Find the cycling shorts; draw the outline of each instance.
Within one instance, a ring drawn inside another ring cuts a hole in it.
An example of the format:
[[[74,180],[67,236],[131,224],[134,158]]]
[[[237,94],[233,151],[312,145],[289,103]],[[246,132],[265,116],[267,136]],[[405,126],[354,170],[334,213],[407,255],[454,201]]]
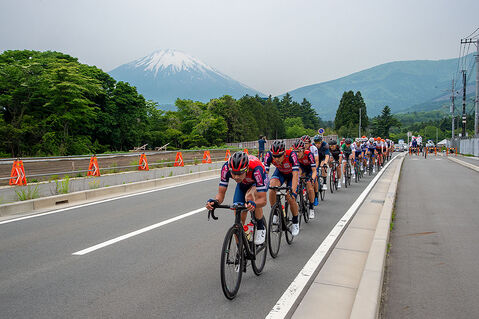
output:
[[[235,188],[235,193],[233,199],[233,203],[235,204],[239,204],[244,205],[246,201],[245,198],[245,196],[247,192],[250,188],[254,186],[254,184],[251,184],[237,183],[236,190]],[[267,185],[267,189],[269,183],[267,179],[265,182],[265,184]]]
[[[284,174],[282,173],[277,169],[276,169],[273,174],[270,180],[277,179],[280,181],[280,185],[282,185],[286,180],[286,186],[292,187],[292,181],[293,175],[292,173],[288,174]]]
[[[313,172],[311,167],[309,166],[304,166],[300,165],[301,170],[304,175],[305,176],[311,178],[312,178],[312,174]]]
[[[346,160],[346,159],[350,159],[349,158],[352,153],[346,152],[344,152],[343,157],[343,162],[347,161]]]
[[[356,158],[357,157],[361,155],[362,151],[360,150],[356,150],[355,153]]]

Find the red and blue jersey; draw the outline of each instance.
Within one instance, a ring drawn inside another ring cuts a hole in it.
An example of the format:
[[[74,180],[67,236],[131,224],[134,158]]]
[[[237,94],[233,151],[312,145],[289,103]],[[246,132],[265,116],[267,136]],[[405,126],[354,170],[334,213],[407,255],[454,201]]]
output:
[[[313,153],[310,151],[305,149],[303,157],[301,158],[298,157],[298,161],[302,170],[304,171],[308,170],[308,171],[316,167],[316,165]]]
[[[266,168],[266,172],[269,172],[270,167],[271,163],[283,174],[290,174],[294,171],[299,171],[299,164],[298,160],[297,155],[294,151],[290,150],[286,150],[284,158],[282,163],[278,164],[274,163],[272,154],[270,151],[266,154],[265,158],[264,165]]]
[[[246,176],[241,183],[248,186],[256,186],[256,190],[259,192],[266,192],[267,190],[268,182],[266,173],[265,168],[262,162],[255,156],[249,155],[249,164]],[[221,179],[219,185],[224,187],[228,187],[229,180],[232,176],[228,166],[228,161],[222,166],[221,173]]]

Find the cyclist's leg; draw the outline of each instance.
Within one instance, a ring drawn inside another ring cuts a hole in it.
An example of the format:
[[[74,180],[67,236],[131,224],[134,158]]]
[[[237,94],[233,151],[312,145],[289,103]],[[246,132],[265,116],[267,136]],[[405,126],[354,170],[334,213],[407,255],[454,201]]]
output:
[[[283,184],[284,182],[284,178],[282,174],[280,173],[278,169],[276,169],[269,183],[270,187],[277,187]],[[276,191],[275,191],[271,189],[270,188],[269,195],[270,206],[273,207],[273,206],[276,202]]]
[[[234,196],[233,199],[233,204],[238,204],[243,205],[246,203],[246,199],[245,199],[247,188],[244,187],[244,184],[238,183],[237,183]],[[245,222],[247,216],[247,212],[243,211],[241,215],[241,221],[244,226]]]
[[[293,223],[296,223],[297,218],[298,214],[298,206],[296,201],[294,197],[288,194],[286,197],[290,206],[291,211],[293,215],[293,217],[296,217],[296,221],[294,218]],[[287,175],[283,175],[287,186],[292,187],[292,182],[293,174],[291,173]]]

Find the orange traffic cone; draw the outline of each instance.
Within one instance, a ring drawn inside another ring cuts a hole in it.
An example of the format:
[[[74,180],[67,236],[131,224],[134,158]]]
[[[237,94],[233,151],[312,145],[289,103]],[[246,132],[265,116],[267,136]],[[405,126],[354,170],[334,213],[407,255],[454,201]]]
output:
[[[202,163],[212,163],[211,159],[210,152],[211,151],[208,150],[204,151],[204,153]]]
[[[228,161],[230,159],[231,155],[229,148],[226,152],[225,157],[225,161]]]
[[[140,155],[139,165],[138,169],[140,170],[144,170],[148,171],[149,169],[148,163],[147,160],[146,156],[144,153]]]
[[[9,181],[9,185],[18,185],[22,186],[23,185],[27,185],[26,176],[24,169],[23,162],[20,160],[15,160],[12,166],[11,177]]]
[[[175,167],[178,166],[184,166],[184,164],[182,154],[181,152],[177,152],[174,165]]]
[[[97,158],[95,155],[91,157],[88,170],[87,176],[100,176],[100,172],[98,163]]]

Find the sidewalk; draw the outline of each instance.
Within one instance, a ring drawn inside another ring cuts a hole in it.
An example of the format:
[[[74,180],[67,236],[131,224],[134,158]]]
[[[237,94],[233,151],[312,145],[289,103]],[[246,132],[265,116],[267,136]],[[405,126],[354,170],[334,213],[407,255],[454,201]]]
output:
[[[372,318],[379,308],[379,298],[382,282],[383,264],[388,236],[390,219],[396,184],[399,175],[402,158],[398,157],[390,166],[366,198],[353,219],[329,257],[301,302],[292,317],[296,319],[311,318]]]
[[[417,160],[406,159],[403,166],[396,204],[394,228],[391,234],[391,249],[387,264],[388,268],[385,277],[385,300],[381,314],[383,318],[479,318],[479,305],[477,296],[479,289],[479,280],[477,274],[479,259],[477,244],[479,240],[479,173],[443,157],[441,161],[433,158]],[[466,159],[458,156],[457,159]]]

